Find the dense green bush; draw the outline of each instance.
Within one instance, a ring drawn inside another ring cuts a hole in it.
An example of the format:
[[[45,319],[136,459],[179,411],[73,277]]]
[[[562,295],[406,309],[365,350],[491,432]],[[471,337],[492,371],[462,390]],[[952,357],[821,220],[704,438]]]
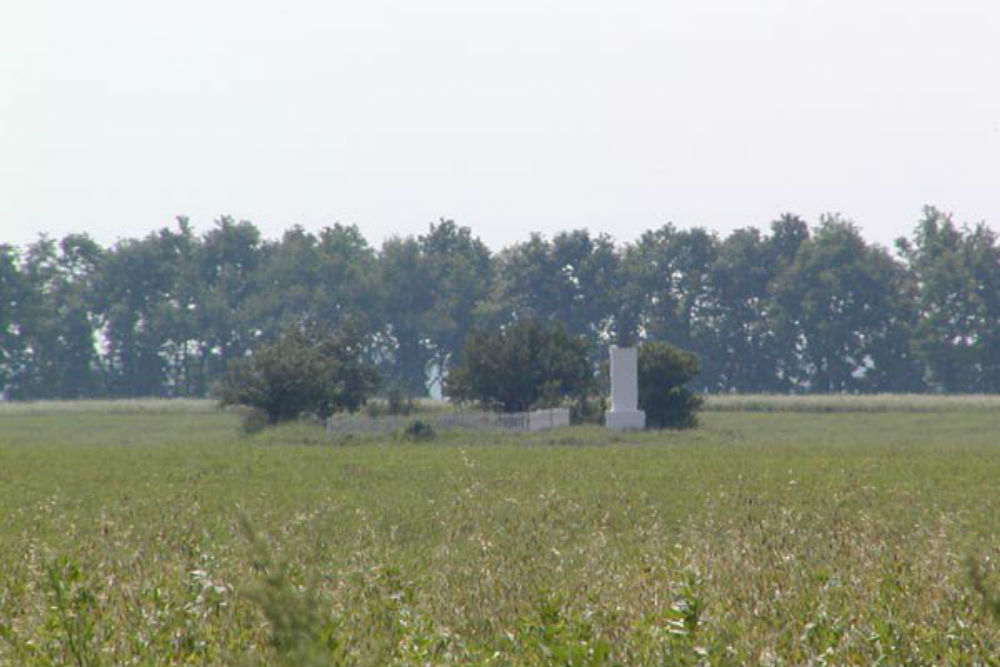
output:
[[[487,407],[512,412],[556,405],[568,396],[580,400],[592,383],[592,373],[587,357],[587,345],[583,339],[569,334],[562,325],[544,325],[531,320],[517,322],[497,331],[476,331],[469,336],[463,351],[460,364],[452,369],[445,383],[445,392],[451,398],[460,401],[476,401]]]
[[[261,343],[250,356],[232,363],[219,386],[218,391],[223,405],[244,405],[263,411],[269,424],[295,418],[304,413],[312,413],[322,419],[339,410],[357,410],[376,387],[377,377],[374,367],[362,358],[360,338],[348,329],[332,333],[313,326],[294,326],[285,330],[274,344]]]
[[[406,427],[403,431],[403,436],[407,439],[415,441],[425,441],[432,440],[436,437],[436,433],[433,427],[429,422],[419,419],[413,419]]]
[[[697,425],[696,412],[704,401],[684,386],[696,376],[700,369],[699,359],[696,355],[661,341],[650,341],[640,345],[638,357],[639,408],[645,411],[647,428],[691,428]]]

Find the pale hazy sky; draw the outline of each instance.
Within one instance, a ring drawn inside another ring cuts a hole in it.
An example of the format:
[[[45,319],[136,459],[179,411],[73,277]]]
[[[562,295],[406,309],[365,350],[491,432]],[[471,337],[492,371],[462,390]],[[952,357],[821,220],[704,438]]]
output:
[[[185,213],[202,233],[222,213],[253,220],[269,238],[296,223],[313,230],[336,222],[355,223],[375,245],[391,234],[419,233],[440,217],[455,218],[496,248],[526,238],[529,232],[585,227],[625,241],[666,221],[720,231],[767,223],[783,211],[798,212],[812,221],[823,211],[838,211],[858,222],[869,239],[885,243],[911,231],[924,203],[934,203],[962,221],[1000,223],[1000,5],[996,0],[503,0],[365,0],[353,2],[221,0],[1,0],[0,5],[0,242],[24,244],[38,235],[86,231],[103,243],[145,234]]]

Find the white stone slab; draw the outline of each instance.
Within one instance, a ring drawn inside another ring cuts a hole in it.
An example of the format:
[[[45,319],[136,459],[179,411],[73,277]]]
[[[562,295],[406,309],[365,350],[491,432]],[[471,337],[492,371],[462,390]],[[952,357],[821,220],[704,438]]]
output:
[[[605,424],[607,428],[618,430],[643,430],[645,427],[645,415],[644,411],[638,410],[626,411],[607,411],[605,414]]]
[[[611,400],[611,410],[605,413],[605,423],[608,428],[617,429],[645,429],[645,413],[638,408],[637,348],[621,348],[613,345],[610,349]]]
[[[610,362],[612,411],[637,411],[638,395],[637,364],[637,349],[633,347],[623,348],[612,346],[610,350]]]

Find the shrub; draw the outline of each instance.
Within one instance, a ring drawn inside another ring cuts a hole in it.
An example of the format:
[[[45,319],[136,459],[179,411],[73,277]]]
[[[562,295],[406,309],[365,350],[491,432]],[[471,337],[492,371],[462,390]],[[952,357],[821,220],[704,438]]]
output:
[[[273,344],[263,343],[247,358],[231,363],[218,388],[222,405],[244,405],[264,411],[269,424],[298,417],[302,413],[310,412],[321,418],[343,409],[354,411],[364,403],[376,385],[377,376],[373,366],[362,359],[360,338],[348,329],[332,333],[313,326],[305,325],[288,328]]]
[[[423,420],[415,419],[408,424],[404,431],[403,435],[408,439],[416,441],[427,441],[436,438],[436,433],[431,424]]]
[[[459,365],[452,369],[445,382],[445,391],[448,396],[459,401],[476,401],[489,408],[498,408],[507,412],[525,411],[534,407],[552,407],[567,397],[583,397],[592,381],[592,373],[587,357],[587,347],[583,339],[571,335],[560,325],[548,326],[529,320],[517,322],[495,332],[475,331],[467,339]]]
[[[697,425],[696,412],[704,401],[684,386],[700,371],[700,364],[697,356],[664,342],[650,341],[640,346],[638,356],[638,374],[639,408],[645,411],[647,427],[656,428],[691,428]]]

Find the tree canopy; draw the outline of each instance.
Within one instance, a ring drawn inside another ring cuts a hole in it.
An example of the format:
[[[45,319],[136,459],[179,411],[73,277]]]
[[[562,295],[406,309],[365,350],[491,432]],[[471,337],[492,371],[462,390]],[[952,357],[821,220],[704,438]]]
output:
[[[269,424],[292,419],[307,411],[323,419],[340,410],[355,411],[361,406],[375,389],[378,377],[374,367],[363,359],[359,338],[349,327],[331,334],[317,325],[289,325],[274,343],[262,342],[249,356],[231,362],[220,383],[219,394],[223,405],[244,405],[263,411]]]
[[[726,235],[666,224],[627,244],[578,228],[547,237],[539,234],[493,253],[470,229],[447,219],[433,223],[423,235],[391,238],[373,247],[355,225],[335,225],[315,232],[293,226],[277,239],[265,239],[253,222],[223,217],[201,235],[183,218],[142,238],[125,238],[107,248],[78,233],[58,240],[43,237],[24,248],[0,244],[0,387],[9,399],[206,395],[231,365],[262,343],[273,344],[286,328],[309,320],[334,329],[349,321],[356,332],[361,355],[380,370],[385,386],[417,397],[455,368],[471,331],[498,331],[522,320],[561,324],[568,334],[582,340],[592,369],[607,357],[606,346],[661,340],[698,354],[702,369],[691,385],[699,392],[994,392],[1000,390],[1000,242],[987,225],[959,225],[938,208],[926,207],[910,235],[890,249],[866,241],[849,219],[825,215],[814,226],[789,213],[762,227],[743,227]]]
[[[446,382],[446,394],[454,400],[476,402],[490,408],[497,408],[507,412],[521,411],[558,404],[565,398],[583,398],[592,382],[592,371],[587,359],[587,348],[584,339],[572,335],[559,323],[543,323],[533,320],[521,320],[494,331],[475,330],[469,337],[462,355],[460,364],[453,368]]]
[[[703,401],[686,386],[699,372],[700,364],[696,355],[661,341],[647,341],[638,348],[638,407],[645,412],[647,428],[690,428],[697,425],[697,410]]]

